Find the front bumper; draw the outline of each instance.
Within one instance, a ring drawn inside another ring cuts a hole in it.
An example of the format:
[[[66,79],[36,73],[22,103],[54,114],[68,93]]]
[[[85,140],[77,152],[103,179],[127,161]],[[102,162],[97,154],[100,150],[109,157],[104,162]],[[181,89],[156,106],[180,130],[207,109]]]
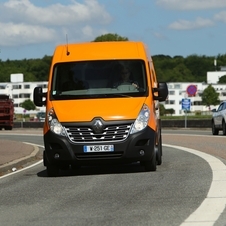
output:
[[[155,138],[156,134],[155,131],[148,127],[140,132],[128,136],[125,140],[121,141],[113,142],[99,142],[93,143],[73,142],[67,137],[57,135],[50,131],[49,131],[44,135],[45,153],[47,160],[50,164],[59,165],[71,164],[78,165],[84,165],[112,163],[127,163],[141,161],[147,161],[152,159],[152,157],[155,153],[154,147],[155,145]],[[114,145],[114,152],[105,152],[85,153],[83,150],[84,145],[103,145],[106,144],[110,144]]]

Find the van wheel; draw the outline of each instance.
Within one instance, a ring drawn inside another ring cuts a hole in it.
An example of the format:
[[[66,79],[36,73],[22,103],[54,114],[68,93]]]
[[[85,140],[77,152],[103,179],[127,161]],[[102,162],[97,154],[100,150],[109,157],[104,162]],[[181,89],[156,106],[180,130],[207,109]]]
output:
[[[59,176],[59,168],[57,166],[53,165],[48,165],[46,166],[47,174],[49,177],[55,177]]]
[[[55,177],[59,176],[59,167],[55,165],[53,165],[50,163],[46,157],[45,150],[43,153],[43,160],[44,166],[46,166],[47,175],[50,177]]]
[[[161,165],[162,163],[162,137],[160,134],[160,136],[157,149],[156,157],[157,165]]]
[[[156,166],[157,162],[156,161],[156,155],[154,154],[151,160],[147,161],[143,161],[142,160],[141,165],[144,166],[145,171],[156,171],[157,167]]]

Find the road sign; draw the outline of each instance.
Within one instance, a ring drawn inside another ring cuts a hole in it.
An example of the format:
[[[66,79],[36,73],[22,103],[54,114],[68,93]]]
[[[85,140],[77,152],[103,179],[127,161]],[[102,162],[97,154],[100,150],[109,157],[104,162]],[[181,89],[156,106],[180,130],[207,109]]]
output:
[[[186,110],[189,111],[190,109],[191,104],[191,100],[186,98],[182,99],[182,103],[181,101],[182,106],[182,110]]]
[[[186,90],[186,91],[189,97],[190,96],[195,96],[197,92],[197,86],[195,85],[189,85]]]

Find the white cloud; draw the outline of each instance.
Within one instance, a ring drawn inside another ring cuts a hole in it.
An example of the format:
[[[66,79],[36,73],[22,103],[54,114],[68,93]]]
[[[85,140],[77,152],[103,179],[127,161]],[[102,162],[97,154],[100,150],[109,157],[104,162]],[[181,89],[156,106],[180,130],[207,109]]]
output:
[[[168,38],[164,35],[158,32],[154,32],[153,35],[158,39],[160,39],[163,40]]]
[[[65,5],[58,3],[50,5],[46,7],[40,7],[35,5],[29,0],[9,0],[4,3],[0,3],[0,8],[1,22],[0,26],[1,30],[0,37],[0,45],[7,45],[7,46],[24,43],[36,43],[52,41],[56,40],[56,37],[65,37],[65,34],[62,34],[62,31],[67,31],[71,32],[71,36],[76,33],[83,36],[84,39],[92,37],[93,32],[90,25],[102,25],[111,22],[111,17],[102,5],[99,4],[97,0],[85,0],[83,4],[78,2],[79,1],[72,0],[71,4]]]
[[[86,26],[82,28],[82,33],[87,37],[93,37],[93,31],[92,27],[88,26]]]
[[[93,22],[93,21],[101,23],[108,23],[111,19],[110,15],[105,11],[103,6],[99,5],[96,0],[85,0],[83,4],[74,1],[69,5],[63,5],[59,3],[54,4],[49,6],[45,8],[35,6],[28,0],[10,0],[0,7],[0,15],[7,15],[7,19],[10,19],[15,22],[22,21],[26,21],[33,24],[40,24],[60,26],[64,25],[77,23],[82,22]]]
[[[221,11],[223,12],[220,12],[214,16],[214,19],[218,21],[222,21],[222,22],[226,23],[226,11]]]
[[[12,46],[30,44],[38,43],[47,42],[54,40],[56,36],[56,32],[52,29],[49,29],[45,27],[39,26],[30,25],[22,24],[4,23],[0,23],[0,31],[1,29],[0,36],[0,45],[3,46]]]
[[[206,27],[209,27],[214,25],[214,22],[208,19],[198,18],[195,21],[181,20],[175,22],[169,25],[169,29],[180,30],[191,30],[198,29]]]
[[[224,0],[156,0],[157,5],[168,9],[179,10],[202,10],[219,8],[226,7],[226,1]]]

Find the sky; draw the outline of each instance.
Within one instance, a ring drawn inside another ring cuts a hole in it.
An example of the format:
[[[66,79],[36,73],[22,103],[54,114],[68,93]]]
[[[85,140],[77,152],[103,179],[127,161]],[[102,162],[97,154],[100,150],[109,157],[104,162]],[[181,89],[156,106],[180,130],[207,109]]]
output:
[[[55,47],[59,44],[78,42],[92,41],[97,37],[104,34],[111,33],[127,38],[132,41],[143,41],[148,45],[151,55],[156,55],[160,54],[172,56],[180,56],[186,57],[193,54],[211,56],[217,57],[219,55],[226,54],[226,0],[0,0],[0,60],[4,61],[8,60],[14,60],[43,58],[46,55],[52,57]]]

